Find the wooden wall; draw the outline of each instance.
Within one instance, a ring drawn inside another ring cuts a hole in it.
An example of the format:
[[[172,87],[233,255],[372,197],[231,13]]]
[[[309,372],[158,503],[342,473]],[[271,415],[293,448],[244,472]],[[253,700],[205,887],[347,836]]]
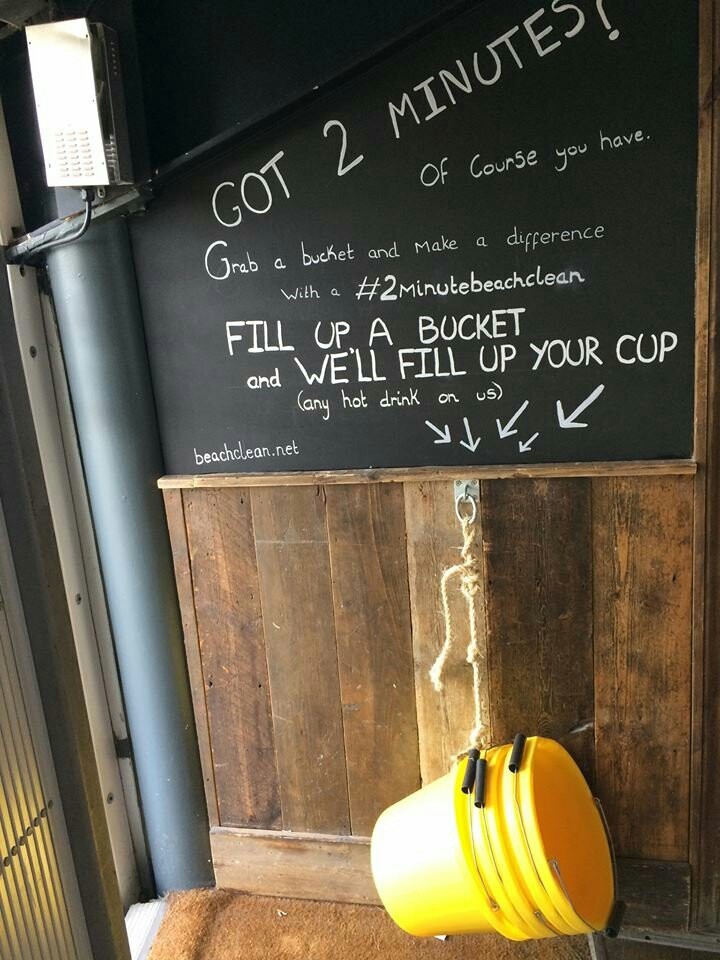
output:
[[[458,559],[461,536],[449,480],[164,490],[184,622],[219,882],[262,890],[242,878],[253,865],[277,887],[277,872],[315,876],[316,859],[303,870],[288,852],[297,833],[315,837],[351,873],[360,854],[352,842],[332,842],[335,837],[367,838],[381,809],[447,771],[451,755],[463,747],[472,719],[471,672],[459,648],[453,656],[442,696],[432,689],[427,672],[443,640],[439,587],[441,570]],[[555,737],[576,757],[603,802],[620,857],[666,862],[671,873],[679,865],[686,882],[690,840],[693,476],[609,476],[590,478],[483,480],[479,513],[483,563],[487,720],[492,742],[508,741],[518,731]],[[373,899],[349,884],[337,899]],[[458,596],[452,601],[460,628],[465,623],[464,601]]]
[[[462,534],[453,507],[452,478],[472,474],[427,468],[362,475],[170,477],[162,480],[171,535],[209,812],[217,884],[257,892],[377,903],[369,867],[368,836],[381,809],[448,770],[449,758],[465,744],[473,713],[470,669],[456,650],[442,696],[433,691],[427,673],[444,637],[438,590],[441,570],[458,559]],[[518,731],[556,737],[572,752],[602,801],[619,855],[620,894],[630,902],[625,929],[631,937],[700,946],[720,944],[720,628],[718,522],[720,503],[720,405],[718,401],[718,263],[720,199],[716,176],[720,154],[720,2],[701,0],[699,99],[695,448],[693,461],[477,468],[482,480],[479,516],[483,589],[479,615],[487,670],[482,694],[491,742],[507,741]],[[635,957],[638,943],[616,945],[607,955]],[[464,603],[454,596],[452,608],[460,624]]]

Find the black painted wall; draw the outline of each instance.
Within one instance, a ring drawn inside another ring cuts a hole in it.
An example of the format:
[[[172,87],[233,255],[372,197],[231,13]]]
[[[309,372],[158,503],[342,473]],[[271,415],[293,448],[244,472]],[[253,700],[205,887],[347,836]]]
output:
[[[56,5],[58,18],[86,16],[114,27],[120,36],[128,98],[135,121],[146,126],[150,160],[144,176],[210,140],[247,128],[307,95],[454,9],[470,5],[467,0],[318,0],[310,5],[292,0],[218,0],[204,4],[180,0],[61,0]],[[0,42],[0,87],[21,190],[27,229],[34,229],[67,212],[67,197],[46,189],[33,109],[24,33]]]
[[[454,0],[316,0],[311,4],[288,0],[220,0],[204,6],[171,0],[137,0],[136,17],[151,157],[155,165],[163,165],[194,147],[234,127],[244,127],[267,116],[367,59],[378,51],[446,11],[463,5]]]

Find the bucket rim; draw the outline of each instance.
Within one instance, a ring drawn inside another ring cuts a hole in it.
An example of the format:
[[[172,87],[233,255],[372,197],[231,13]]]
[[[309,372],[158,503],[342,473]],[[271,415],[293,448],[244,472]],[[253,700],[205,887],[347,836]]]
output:
[[[490,892],[498,904],[502,922],[509,932],[503,931],[503,935],[512,940],[523,940],[544,938],[551,935],[537,920],[532,912],[527,917],[514,901],[511,891],[507,889],[498,865],[498,858],[505,863],[506,859],[504,854],[496,856],[497,843],[493,845],[492,834],[496,834],[498,826],[494,821],[498,775],[501,774],[504,757],[501,746],[481,751],[481,758],[487,761],[485,804],[478,809],[471,804],[471,822],[479,825],[477,836],[471,829],[471,839],[476,855],[477,868],[484,876]],[[492,826],[488,823],[487,811],[490,811]]]
[[[580,790],[586,791],[586,798],[592,808],[591,816],[597,817],[605,842],[612,880],[608,909],[611,910],[616,898],[616,884],[613,852],[607,828],[591,790],[581,771],[568,751],[558,741],[548,738],[534,737],[528,739],[528,757],[516,774],[506,773],[515,779],[515,803],[524,839],[542,890],[552,905],[553,909],[575,932],[584,934],[601,931],[605,925],[606,917],[596,926],[582,915],[575,906],[571,893],[563,877],[561,866],[556,858],[548,857],[546,849],[536,803],[535,780],[537,765],[531,762],[537,750],[550,750],[571,770]]]
[[[506,921],[494,896],[488,888],[485,877],[478,863],[474,840],[473,826],[475,809],[473,803],[472,793],[466,794],[460,789],[464,774],[462,763],[457,761],[453,785],[454,807],[460,845],[467,865],[481,891],[481,899],[484,898],[481,908],[482,915],[497,933],[509,939],[516,940],[517,936],[508,936],[506,929]],[[525,940],[529,938],[526,934],[519,939]]]

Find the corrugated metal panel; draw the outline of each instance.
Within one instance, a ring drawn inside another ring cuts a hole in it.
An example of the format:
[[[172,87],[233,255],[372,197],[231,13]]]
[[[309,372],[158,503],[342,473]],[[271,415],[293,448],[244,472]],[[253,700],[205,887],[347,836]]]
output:
[[[62,819],[58,820],[57,799],[44,790],[4,602],[0,594],[0,957],[12,960],[75,960],[80,955],[74,942],[68,907],[57,857],[55,838],[56,831],[65,829]]]

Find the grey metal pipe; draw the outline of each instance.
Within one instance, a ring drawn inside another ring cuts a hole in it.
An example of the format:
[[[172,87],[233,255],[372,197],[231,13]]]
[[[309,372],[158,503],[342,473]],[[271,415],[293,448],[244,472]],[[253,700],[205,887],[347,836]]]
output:
[[[155,881],[159,893],[212,883],[207,821],[171,555],[161,496],[156,486],[162,461],[142,323],[127,225],[120,219],[96,223],[80,241],[48,252],[47,259],[109,607]]]

